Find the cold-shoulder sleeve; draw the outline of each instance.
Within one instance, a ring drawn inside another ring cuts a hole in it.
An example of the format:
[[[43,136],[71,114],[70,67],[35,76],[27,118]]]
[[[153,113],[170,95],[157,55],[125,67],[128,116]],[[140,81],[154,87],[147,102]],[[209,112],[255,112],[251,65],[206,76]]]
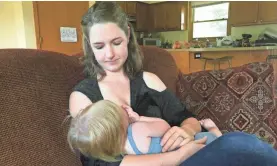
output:
[[[153,99],[160,109],[162,114],[162,118],[168,122],[171,126],[180,126],[182,122],[186,119],[190,117],[194,117],[194,115],[186,109],[185,105],[177,98],[175,94],[173,94],[170,90],[166,89],[165,90],[161,92],[151,89],[149,93],[149,94],[151,97]]]
[[[73,89],[73,91],[77,91],[82,93],[88,97],[92,102],[97,102],[95,101],[101,100],[102,97],[101,94],[97,88],[97,84],[96,80],[92,79],[85,79],[83,80],[76,85]]]

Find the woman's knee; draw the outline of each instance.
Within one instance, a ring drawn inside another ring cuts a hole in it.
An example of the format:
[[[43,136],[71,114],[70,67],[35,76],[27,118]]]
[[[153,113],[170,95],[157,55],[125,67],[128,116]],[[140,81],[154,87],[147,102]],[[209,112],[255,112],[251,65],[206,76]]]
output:
[[[261,150],[271,148],[270,145],[258,139],[255,135],[242,132],[229,132],[231,133],[227,133],[218,138],[218,142],[221,146],[222,148],[247,151],[250,150],[257,150],[257,149]]]

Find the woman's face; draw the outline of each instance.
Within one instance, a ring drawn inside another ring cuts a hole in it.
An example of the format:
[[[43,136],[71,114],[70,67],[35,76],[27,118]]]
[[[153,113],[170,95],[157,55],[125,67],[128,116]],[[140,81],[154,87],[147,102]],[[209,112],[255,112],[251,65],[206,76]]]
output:
[[[107,72],[116,72],[122,70],[123,65],[125,62],[128,56],[128,38],[122,29],[118,27],[115,23],[100,23],[92,26],[89,34],[90,38],[91,47],[97,61],[103,69]]]

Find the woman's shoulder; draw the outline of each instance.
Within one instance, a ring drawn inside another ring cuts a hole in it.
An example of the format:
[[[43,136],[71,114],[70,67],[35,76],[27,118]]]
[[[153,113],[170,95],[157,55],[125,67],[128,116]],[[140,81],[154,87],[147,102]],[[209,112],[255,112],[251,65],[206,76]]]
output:
[[[142,76],[145,83],[148,88],[161,92],[165,90],[166,88],[165,84],[162,81],[156,74],[150,72],[144,71],[143,74],[143,76]]]
[[[97,83],[97,80],[91,78],[87,78],[81,81],[77,84],[74,86],[73,91],[85,90],[88,89],[95,88]]]
[[[76,92],[80,92],[90,99],[93,103],[94,102],[100,99],[101,98],[101,94],[98,89],[97,80],[95,79],[89,78],[87,78],[81,81],[73,88],[72,93]]]

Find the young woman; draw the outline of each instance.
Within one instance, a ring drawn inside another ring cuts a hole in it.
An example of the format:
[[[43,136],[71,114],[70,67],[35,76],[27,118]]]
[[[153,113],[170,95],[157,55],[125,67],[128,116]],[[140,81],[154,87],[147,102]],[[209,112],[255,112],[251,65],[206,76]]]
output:
[[[144,166],[175,165],[180,161],[184,161],[189,165],[231,165],[236,161],[240,161],[242,165],[277,165],[277,152],[270,146],[260,141],[254,136],[244,133],[230,133],[222,136],[206,146],[204,145],[206,140],[204,139],[193,141],[194,136],[201,131],[201,126],[198,120],[194,118],[176,96],[168,90],[162,81],[154,74],[142,70],[142,57],[132,28],[128,23],[127,16],[115,2],[96,2],[87,12],[83,17],[81,22],[83,31],[84,62],[86,69],[86,73],[89,77],[79,83],[74,89],[70,96],[69,105],[71,116],[75,117],[79,111],[91,104],[103,99],[112,101],[119,105],[130,105],[140,116],[148,116],[150,113],[146,110],[151,110],[155,112],[156,117],[160,117],[169,123],[171,127],[164,135],[161,144],[165,153],[146,155],[127,155],[119,162],[112,162],[110,163],[85,157],[81,154],[82,165],[101,165],[105,166],[120,165]],[[172,151],[174,149],[178,150]]]

